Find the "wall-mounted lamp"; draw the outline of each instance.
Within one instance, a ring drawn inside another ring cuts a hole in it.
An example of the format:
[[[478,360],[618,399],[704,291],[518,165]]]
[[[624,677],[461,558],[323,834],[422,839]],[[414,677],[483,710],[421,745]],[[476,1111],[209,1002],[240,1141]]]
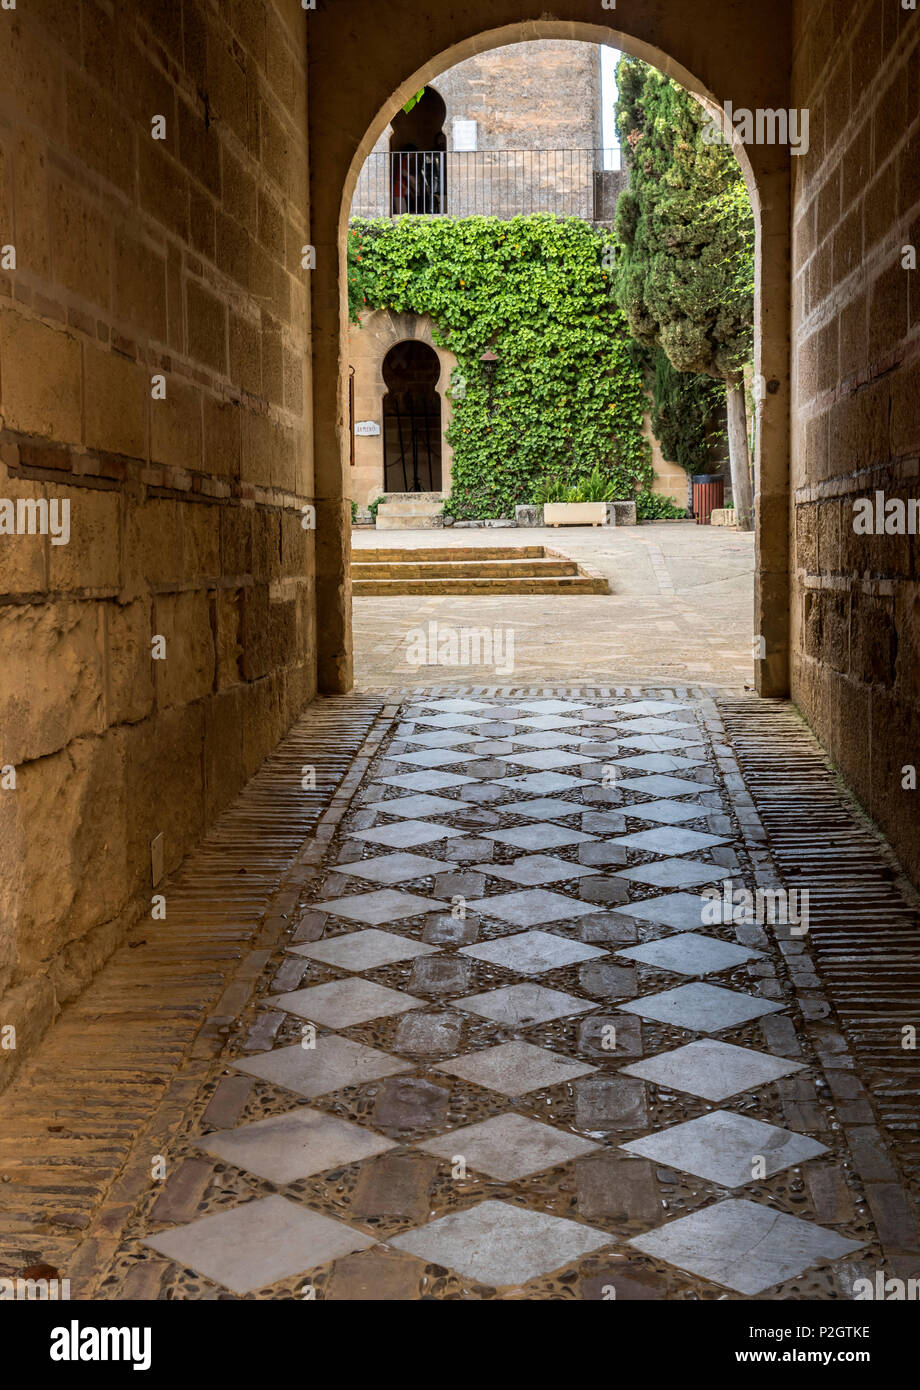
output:
[[[480,358],[488,385],[488,397],[487,410],[490,418],[494,415],[493,400],[495,370],[500,359],[497,355],[488,349]]]

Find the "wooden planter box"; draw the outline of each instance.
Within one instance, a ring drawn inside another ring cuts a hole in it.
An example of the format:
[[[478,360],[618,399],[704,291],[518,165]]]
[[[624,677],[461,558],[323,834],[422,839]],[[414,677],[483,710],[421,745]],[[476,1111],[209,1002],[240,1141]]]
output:
[[[607,516],[607,507],[605,502],[586,502],[582,503],[548,503],[544,505],[544,525],[556,527],[563,525],[588,525],[601,526],[606,524]]]

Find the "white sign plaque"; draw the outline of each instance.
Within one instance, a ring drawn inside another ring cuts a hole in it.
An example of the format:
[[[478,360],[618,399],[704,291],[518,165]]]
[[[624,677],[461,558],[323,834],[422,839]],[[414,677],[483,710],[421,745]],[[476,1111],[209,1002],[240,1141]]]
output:
[[[380,426],[377,422],[370,420],[356,422],[354,432],[356,436],[378,436],[381,432]]]

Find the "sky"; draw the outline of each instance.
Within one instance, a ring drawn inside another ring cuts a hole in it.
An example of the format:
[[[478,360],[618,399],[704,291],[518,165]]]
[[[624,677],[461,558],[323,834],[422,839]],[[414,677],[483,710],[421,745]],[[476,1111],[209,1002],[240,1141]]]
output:
[[[608,47],[601,47],[602,144],[605,151],[604,168],[620,169],[619,147],[614,122],[614,111],[617,95],[615,69],[621,55],[619,51]]]

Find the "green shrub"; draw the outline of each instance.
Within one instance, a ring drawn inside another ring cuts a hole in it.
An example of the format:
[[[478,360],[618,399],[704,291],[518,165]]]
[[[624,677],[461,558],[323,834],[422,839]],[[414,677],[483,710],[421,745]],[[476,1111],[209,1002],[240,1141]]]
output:
[[[351,521],[353,526],[357,522],[358,512],[358,505],[356,501],[352,500],[351,503]]]
[[[379,495],[370,503],[368,508],[373,524],[376,525],[377,515],[377,510],[380,503],[386,501],[386,495]]]
[[[637,521],[668,519],[686,518],[686,510],[676,506],[672,499],[648,492],[644,492],[636,496]]]

